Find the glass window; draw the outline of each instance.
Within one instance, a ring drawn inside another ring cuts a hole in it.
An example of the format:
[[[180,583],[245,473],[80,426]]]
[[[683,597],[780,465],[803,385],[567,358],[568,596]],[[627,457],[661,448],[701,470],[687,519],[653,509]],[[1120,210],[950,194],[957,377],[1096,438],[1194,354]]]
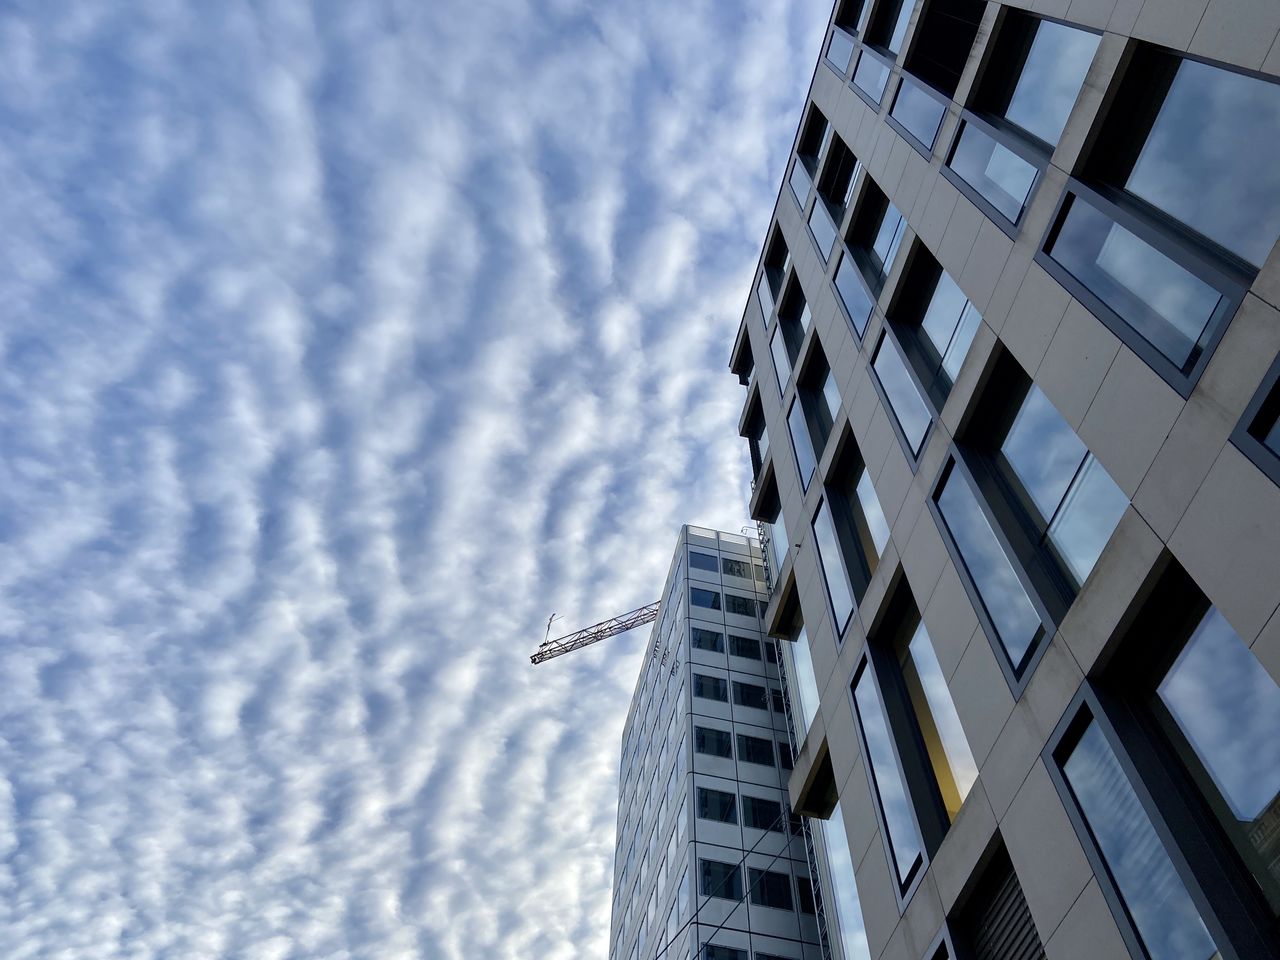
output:
[[[744,793],[742,797],[743,813],[743,825],[750,828],[768,831],[783,832],[783,817],[781,804],[776,801],[750,796]]]
[[[1001,453],[1047,529],[1048,541],[1079,584],[1084,583],[1127,507],[1129,501],[1037,386],[1032,384],[1001,447]]]
[[[932,151],[946,108],[945,101],[941,101],[929,93],[924,86],[904,73],[890,113],[927,151]]]
[[[1139,799],[1097,723],[1091,720],[1061,768],[1136,930],[1151,960],[1182,960],[1186,958],[1211,958],[1219,953]]]
[[[974,491],[961,475],[959,469],[952,467],[936,499],[937,506],[1002,645],[1015,671],[1021,669],[1033,645],[1042,635],[1041,620],[981,509]]]
[[[726,823],[737,824],[737,819],[734,794],[708,788],[698,787],[696,791],[697,805],[697,816],[702,819]]]
[[[755,599],[747,598],[728,593],[725,593],[726,612],[740,616],[755,618],[757,609]]]
[[[802,209],[805,205],[812,187],[812,175],[798,156],[793,165],[788,181],[792,194]]]
[[[808,223],[818,249],[824,261],[829,259],[838,234],[837,227],[830,212],[824,202],[815,202],[809,216]]]
[[[951,382],[955,380],[982,318],[951,277],[944,271],[940,271],[935,287],[921,322],[921,328],[937,356],[939,367]]]
[[[699,894],[706,897],[717,897],[736,901],[742,899],[741,878],[738,865],[703,859],[699,859]]]
[[[900,51],[910,20],[914,5],[914,0],[879,0],[871,13],[865,35],[865,42],[884,49],[895,55]]]
[[[793,760],[790,745],[779,742],[777,745],[779,765],[783,770],[791,770],[793,767]]]
[[[1280,233],[1280,164],[1258,160],[1275,157],[1280,147],[1280,84],[1193,60],[1166,57],[1166,92],[1122,187],[1208,237],[1256,267],[1261,267]],[[1136,73],[1126,81],[1148,90],[1153,78]]]
[[[802,626],[795,640],[787,646],[792,655],[792,666],[787,673],[790,697],[793,707],[799,706],[800,718],[804,721],[797,733],[802,741],[818,710],[820,699],[805,630]]]
[[[918,458],[932,419],[932,415],[909,372],[897,346],[887,334],[883,334],[872,362],[877,378],[912,456]]]
[[[869,665],[864,664],[854,683],[854,699],[856,711],[867,749],[867,768],[873,791],[878,796],[897,878],[900,888],[905,889],[923,862],[923,848],[910,807],[910,802],[894,750],[883,701]]]
[[[689,551],[689,561],[690,567],[712,572],[717,572],[717,566],[716,557],[691,550]]]
[[[864,48],[859,58],[853,77],[854,84],[877,104],[881,101],[890,73],[890,66],[881,58],[869,50]]]
[[[807,877],[796,876],[796,881],[798,905],[801,913],[812,915],[816,915],[816,904],[811,882]]]
[[[843,30],[836,28],[832,32],[826,53],[826,59],[842,76],[847,72],[854,48],[854,41]]]
[[[785,392],[786,386],[789,381],[791,373],[791,364],[783,336],[781,323],[775,329],[770,341],[770,349],[777,382],[780,393]]]
[[[838,421],[841,405],[841,399],[833,371],[828,366],[825,375],[821,381],[820,392],[828,420],[832,424]]]
[[[715,610],[721,610],[721,601],[720,594],[716,592],[694,587],[690,587],[690,601],[693,605]]]
[[[799,403],[793,400],[787,416],[788,429],[796,457],[799,474],[803,487],[806,491],[816,469],[816,460],[812,442],[805,421],[804,411]]]
[[[957,713],[944,675],[924,624],[920,623],[905,642],[899,644],[896,653],[911,705],[921,731],[929,760],[939,787],[949,818],[953,821],[976,779],[978,771]]]
[[[865,286],[859,271],[848,255],[844,254],[841,258],[834,280],[838,295],[859,338],[864,335],[873,307],[873,301]]]
[[[831,903],[828,908],[834,907],[836,914],[836,932],[847,960],[871,960],[866,940],[864,925],[855,879],[855,872],[840,805],[838,801],[829,819],[820,825],[827,855],[827,863],[832,889]]]
[[[725,575],[732,576],[744,579],[752,579],[750,563],[741,560],[723,557],[721,561],[722,565],[722,571]]]
[[[748,659],[761,660],[760,644],[759,639],[729,634],[730,655]]]
[[[702,960],[749,960],[747,952],[740,949],[721,945],[709,944],[703,944],[702,953]]]
[[[732,681],[734,703],[738,705],[763,710],[768,710],[768,700],[767,693],[764,687],[754,684]]]
[[[698,627],[691,627],[691,643],[694,648],[720,653],[724,653],[724,639],[722,633]]]
[[[887,203],[878,228],[872,240],[871,249],[879,263],[881,276],[888,276],[905,230],[905,219],[892,203]]]
[[[752,904],[790,911],[794,909],[789,875],[779,872],[749,868],[750,900]]]
[[[819,507],[813,521],[813,529],[819,561],[832,605],[837,636],[841,636],[854,610],[854,602],[851,581],[844,565],[843,555],[839,547],[836,533],[828,505],[825,500]]]
[[[1223,297],[1218,291],[1078,195],[1069,196],[1047,248],[1051,257],[1180,371],[1187,372],[1203,352],[1213,331]]]
[[[739,761],[746,763],[752,763],[771,767],[775,765],[775,760],[772,741],[740,733],[737,736]]]
[[[1157,687],[1157,695],[1176,732],[1174,739],[1215,814],[1270,900],[1273,910],[1280,910],[1280,780],[1280,688],[1218,610],[1209,609]]]
[[[869,474],[863,466],[854,489],[860,509],[856,516],[863,541],[863,548],[866,556],[879,558],[883,553],[890,536],[890,530]]]
[[[732,741],[729,733],[718,729],[695,726],[695,752],[707,755],[728,758],[732,758]]]
[[[1017,224],[1028,203],[1038,172],[1035,166],[996,140],[974,122],[964,122],[947,166],[1012,224]]]
[[[693,673],[693,696],[707,699],[727,702],[728,696],[727,681],[723,678]]]
[[[1028,46],[1023,46],[1025,54],[1003,113],[1007,119],[1051,146],[1056,145],[1076,100],[1100,40],[1098,35],[1050,21],[1025,18],[1032,38]]]

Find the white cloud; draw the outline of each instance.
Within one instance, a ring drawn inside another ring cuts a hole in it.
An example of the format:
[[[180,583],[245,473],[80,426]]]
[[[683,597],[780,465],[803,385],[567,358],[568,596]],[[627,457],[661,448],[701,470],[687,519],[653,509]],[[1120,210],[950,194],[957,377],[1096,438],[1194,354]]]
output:
[[[0,304],[0,676],[0,953],[14,957],[603,957],[607,948],[618,739],[644,638],[632,636],[535,669],[526,661],[553,610],[567,629],[656,597],[680,522],[739,526],[745,462],[735,425],[743,394],[724,368],[826,13],[775,3],[749,14],[712,3],[620,5],[584,2],[191,6],[156,3],[0,14]]]

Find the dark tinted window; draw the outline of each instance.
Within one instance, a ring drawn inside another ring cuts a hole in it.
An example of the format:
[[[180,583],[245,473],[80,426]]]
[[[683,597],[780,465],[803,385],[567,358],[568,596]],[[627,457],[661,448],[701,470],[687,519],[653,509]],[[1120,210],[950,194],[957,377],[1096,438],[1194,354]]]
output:
[[[702,698],[727,702],[727,682],[723,678],[707,676],[696,673],[693,676],[693,696]]]
[[[729,651],[731,655],[747,659],[760,660],[761,656],[759,639],[729,634]]]
[[[716,573],[717,569],[716,557],[691,550],[689,554],[689,562],[691,567]]]
[[[753,904],[785,910],[793,910],[793,902],[789,875],[773,871],[750,868],[749,873],[751,892],[750,900]]]
[[[693,605],[716,610],[721,610],[721,601],[719,593],[694,587],[690,587],[690,601]]]
[[[728,758],[732,758],[732,738],[728,732],[712,728],[699,727],[695,727],[695,751],[707,755]]]
[[[691,630],[691,643],[694,648],[717,652],[724,652],[724,639],[722,633],[694,626]]]
[[[741,616],[752,617],[756,617],[756,600],[731,594],[726,594],[726,608],[727,612]]]
[[[727,823],[737,823],[734,794],[713,789],[698,787],[697,792],[697,817],[704,819]]]
[[[742,888],[741,877],[738,865],[709,860],[699,860],[699,892],[702,896],[723,898],[731,900],[742,900]]]
[[[737,735],[739,761],[774,767],[775,763],[772,741],[744,734]]]
[[[741,706],[764,710],[768,709],[767,695],[765,688],[759,685],[733,681],[733,693],[734,703]]]
[[[750,564],[744,561],[727,557],[723,557],[721,561],[722,565],[722,571],[725,575],[738,577],[745,579],[751,579],[751,573]]]
[[[782,807],[777,801],[754,797],[744,794],[742,797],[743,825],[754,829],[783,832]]]

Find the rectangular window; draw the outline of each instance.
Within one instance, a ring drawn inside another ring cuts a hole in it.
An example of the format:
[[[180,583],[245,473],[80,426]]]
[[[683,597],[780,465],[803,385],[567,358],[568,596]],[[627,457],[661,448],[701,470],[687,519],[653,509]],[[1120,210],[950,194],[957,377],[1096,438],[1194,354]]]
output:
[[[754,599],[726,593],[725,597],[726,603],[726,612],[740,616],[754,618],[756,614],[756,603]]]
[[[695,752],[711,756],[726,758],[732,758],[732,739],[729,733],[718,729],[695,726]]]
[[[779,763],[780,767],[785,770],[791,770],[793,767],[793,760],[790,745],[780,742],[777,744]]]
[[[690,594],[690,601],[692,605],[714,610],[721,610],[721,602],[720,593],[695,587],[691,587],[689,592]]]
[[[697,816],[702,819],[725,823],[737,824],[737,818],[734,794],[708,788],[698,787],[696,791],[697,805]]]
[[[838,543],[845,569],[850,572],[855,596],[860,597],[866,588],[890,537],[890,530],[871,480],[851,432],[847,432],[838,446],[840,453],[830,473],[831,478],[826,487]]]
[[[817,185],[819,199],[826,207],[833,224],[837,225],[843,222],[845,212],[852,196],[857,172],[860,168],[858,160],[840,137],[833,133],[830,140],[825,161]]]
[[[897,344],[887,332],[883,331],[871,362],[876,378],[896,423],[909,456],[914,460],[918,458],[932,420],[932,412],[908,369]]]
[[[891,64],[880,55],[865,46],[861,51],[853,76],[854,87],[862,93],[877,109],[882,99],[891,71]]]
[[[777,383],[780,394],[784,393],[789,382],[791,373],[790,361],[784,340],[781,325],[774,330],[770,340],[770,350]]]
[[[811,105],[796,148],[796,158],[789,181],[791,192],[802,210],[804,209],[824,153],[829,135],[829,128],[826,118],[817,107]]]
[[[769,323],[777,299],[781,292],[783,282],[790,265],[789,251],[780,229],[775,224],[763,260],[763,267],[757,287],[757,295],[765,326]]]
[[[829,507],[825,501],[820,504],[812,525],[819,562],[832,606],[837,636],[842,636],[851,616],[855,605],[851,579],[844,565],[843,555],[839,548],[836,532]]]
[[[1231,437],[1236,444],[1254,463],[1276,483],[1280,485],[1280,357],[1276,358],[1245,412],[1240,424]]]
[[[691,568],[712,572],[717,572],[717,565],[716,558],[710,555],[691,550],[689,552],[689,564]]]
[[[738,755],[740,762],[749,763],[773,767],[775,763],[773,748],[773,742],[769,740],[739,733],[737,737],[738,749]]]
[[[904,72],[889,114],[916,143],[914,144],[926,157],[930,156],[950,99],[929,87]]]
[[[728,698],[727,681],[723,678],[693,673],[693,696],[705,699],[727,702]]]
[[[824,262],[829,259],[838,235],[838,229],[831,212],[824,202],[816,202],[813,206],[808,219],[809,228],[819,252]]]
[[[750,564],[741,560],[725,557],[721,557],[722,571],[724,575],[738,577],[744,579],[751,579],[751,573]]]
[[[805,421],[804,411],[800,403],[793,399],[787,418],[788,430],[796,458],[797,468],[803,489],[806,491],[816,469],[816,458],[812,442]]]
[[[895,57],[900,51],[907,31],[914,6],[913,0],[878,0],[871,13],[864,37],[864,43],[881,49],[888,54]]]
[[[815,344],[810,351],[798,380],[797,399],[799,413],[794,405],[791,412],[798,422],[793,426],[789,419],[789,428],[793,431],[803,428],[808,440],[810,452],[818,460],[825,449],[834,425],[840,415],[841,401],[835,380],[820,344]]]
[[[740,871],[738,865],[703,859],[699,859],[699,894],[705,897],[714,897],[737,901],[741,900],[743,895]]]
[[[846,237],[847,246],[873,297],[879,295],[890,272],[906,228],[906,220],[874,181],[867,176],[861,198]]]
[[[763,710],[768,710],[767,692],[763,686],[733,680],[732,686],[733,690],[733,701],[736,705]]]
[[[698,627],[691,627],[691,643],[694,648],[720,653],[724,653],[724,638],[722,633]]]
[[[962,125],[948,162],[948,168],[987,204],[1011,224],[1017,224],[1028,204],[1039,173],[1039,168],[1021,155],[1000,142],[988,131],[992,129],[969,117]]]
[[[781,804],[776,801],[753,797],[743,794],[742,798],[743,812],[743,825],[750,828],[768,831],[783,832],[783,818]]]
[[[729,649],[730,655],[747,659],[761,660],[760,645],[759,639],[729,634]]]
[[[740,949],[721,945],[709,944],[703,944],[701,956],[701,960],[749,960],[747,952]]]
[[[832,31],[825,54],[826,61],[843,77],[847,72],[854,49],[854,39],[837,26]]]
[[[796,717],[798,742],[802,742],[819,709],[820,697],[808,643],[806,629],[801,625],[798,633],[787,647],[791,652],[791,662],[786,671],[786,679],[794,714],[797,708],[800,715]]]
[[[796,881],[798,905],[801,913],[812,915],[816,915],[816,905],[811,881],[807,877],[796,876]]]
[[[1219,956],[1219,951],[1158,836],[1154,826],[1097,721],[1089,720],[1074,743],[1060,756],[1060,768],[1097,849],[1108,868],[1109,876],[1124,903],[1129,918],[1148,955],[1154,959]]]
[[[853,683],[853,692],[855,711],[865,746],[867,773],[873,793],[877,796],[890,852],[900,891],[905,891],[923,864],[924,850],[914,818],[904,778],[896,757],[883,701],[870,664],[864,661]]]
[[[868,290],[862,273],[847,252],[841,255],[840,262],[834,277],[834,284],[841,303],[859,340],[865,335],[868,322],[873,310],[874,300]]]
[[[755,905],[790,911],[794,908],[789,875],[779,872],[749,868],[750,902]]]

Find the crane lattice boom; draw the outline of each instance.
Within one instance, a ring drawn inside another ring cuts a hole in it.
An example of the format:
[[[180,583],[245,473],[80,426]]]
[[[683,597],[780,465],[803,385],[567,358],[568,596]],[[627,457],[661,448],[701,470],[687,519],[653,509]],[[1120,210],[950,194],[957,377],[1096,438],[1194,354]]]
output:
[[[562,637],[545,640],[530,658],[534,665],[652,622],[657,619],[661,601],[656,601],[619,616],[608,619]]]

